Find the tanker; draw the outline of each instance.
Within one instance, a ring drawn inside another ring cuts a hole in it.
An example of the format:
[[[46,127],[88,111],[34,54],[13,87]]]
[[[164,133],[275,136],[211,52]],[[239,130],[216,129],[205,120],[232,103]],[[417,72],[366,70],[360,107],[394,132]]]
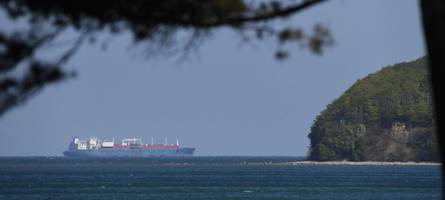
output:
[[[157,157],[174,157],[191,156],[194,154],[195,148],[184,147],[180,147],[178,139],[175,144],[167,144],[167,138],[164,144],[154,144],[152,139],[152,144],[144,144],[140,138],[131,138],[123,139],[121,143],[115,143],[114,139],[110,141],[103,140],[93,137],[83,140],[79,139],[78,137],[74,137],[70,143],[68,149],[62,153],[67,157],[76,158],[134,158]]]

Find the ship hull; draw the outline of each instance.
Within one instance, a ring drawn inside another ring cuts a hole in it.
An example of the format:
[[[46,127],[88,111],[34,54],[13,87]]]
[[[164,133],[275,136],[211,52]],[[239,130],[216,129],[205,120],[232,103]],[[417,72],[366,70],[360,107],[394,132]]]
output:
[[[107,149],[103,148],[104,149],[97,149],[75,150],[69,150],[62,152],[66,157],[75,158],[129,158],[162,157],[176,157],[193,156],[195,149],[193,148],[164,149],[121,149],[111,148]]]

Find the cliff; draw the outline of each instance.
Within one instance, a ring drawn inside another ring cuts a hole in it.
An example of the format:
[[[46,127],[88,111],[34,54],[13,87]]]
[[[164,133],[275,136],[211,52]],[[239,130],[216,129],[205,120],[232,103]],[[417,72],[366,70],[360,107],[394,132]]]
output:
[[[401,63],[382,68],[379,72],[371,74],[355,83],[342,95],[326,107],[314,121],[309,135],[310,143],[308,159],[320,161],[335,160],[366,161],[438,161],[439,157],[437,140],[435,135],[432,111],[432,103],[431,92],[428,78],[425,58],[421,58],[414,61]]]

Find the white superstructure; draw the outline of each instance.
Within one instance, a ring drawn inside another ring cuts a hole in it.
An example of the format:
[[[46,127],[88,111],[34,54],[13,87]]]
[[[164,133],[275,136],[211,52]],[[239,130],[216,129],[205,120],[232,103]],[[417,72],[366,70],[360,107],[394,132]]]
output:
[[[86,140],[81,140],[77,137],[74,137],[72,142],[70,144],[70,149],[82,150],[91,149],[109,148],[113,148],[114,146],[114,139],[111,141],[103,141],[99,139],[96,137],[87,138]]]

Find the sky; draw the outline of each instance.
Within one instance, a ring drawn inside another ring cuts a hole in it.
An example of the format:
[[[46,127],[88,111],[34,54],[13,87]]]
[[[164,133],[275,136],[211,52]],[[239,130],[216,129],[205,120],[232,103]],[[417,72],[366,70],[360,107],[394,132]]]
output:
[[[337,0],[324,3],[296,15],[289,20],[275,22],[310,28],[314,23],[321,23],[330,28],[336,43],[319,56],[297,46],[291,48],[291,57],[285,61],[276,61],[274,55],[277,45],[274,41],[251,44],[243,43],[236,33],[226,28],[219,29],[201,45],[198,51],[182,61],[166,56],[144,57],[139,48],[132,47],[131,37],[125,34],[111,38],[107,50],[102,50],[99,45],[84,45],[64,68],[68,70],[75,70],[78,76],[74,79],[51,85],[22,105],[11,110],[0,118],[0,156],[61,156],[74,135],[83,138],[94,136],[105,139],[121,139],[129,137],[139,137],[147,144],[153,136],[156,143],[163,143],[166,136],[170,144],[179,139],[180,145],[197,148],[195,155],[206,156],[232,155],[243,156],[306,156],[309,145],[308,133],[315,118],[330,102],[337,98],[357,80],[386,66],[405,61],[413,60],[425,54],[418,4],[417,0],[388,1],[384,0]],[[47,54],[57,54],[57,50],[48,50]]]

